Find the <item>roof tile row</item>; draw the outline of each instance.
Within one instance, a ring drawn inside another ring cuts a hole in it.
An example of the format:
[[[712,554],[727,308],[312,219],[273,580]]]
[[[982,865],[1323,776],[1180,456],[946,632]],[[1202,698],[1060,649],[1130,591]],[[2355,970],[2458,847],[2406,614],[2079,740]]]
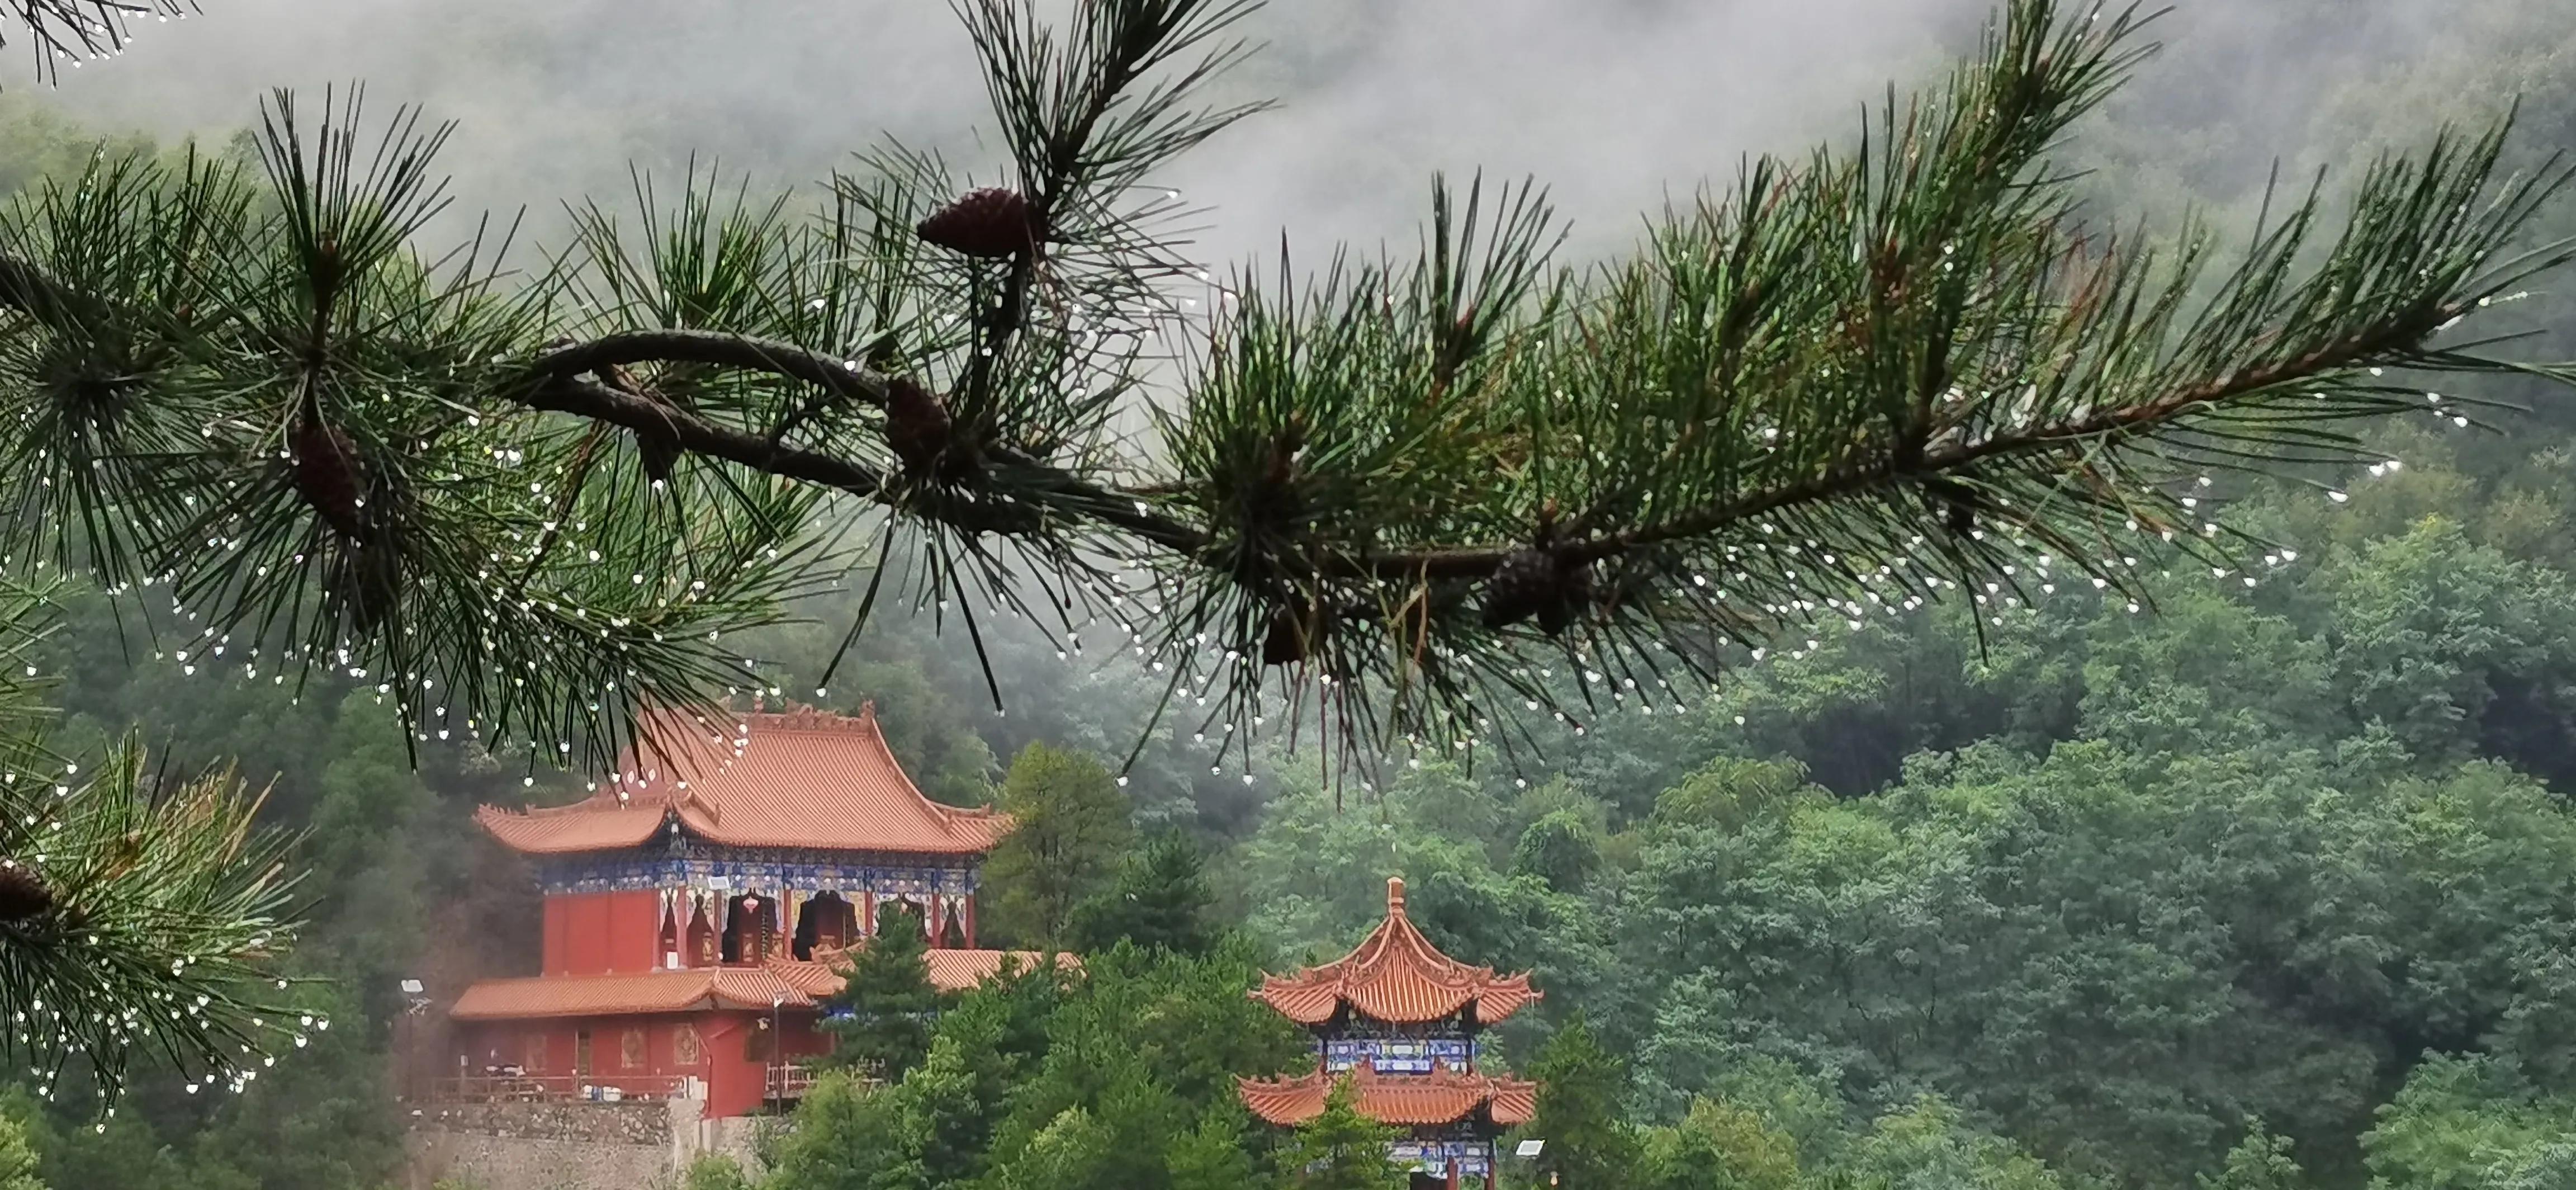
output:
[[[467,988],[449,1011],[453,1019],[495,1020],[655,1014],[720,1009],[812,1008],[844,986],[835,956],[812,961],[774,961],[761,966],[723,967],[620,974],[562,975],[480,981]],[[1041,961],[1035,952],[936,949],[925,952],[932,984],[943,991],[964,991],[999,973],[1007,961],[1026,968]]]
[[[1389,879],[1387,918],[1357,948],[1338,960],[1285,976],[1265,976],[1261,987],[1250,993],[1300,1024],[1315,1025],[1331,1020],[1339,1005],[1347,1003],[1355,1014],[1382,1022],[1421,1023],[1443,1019],[1472,1005],[1478,1023],[1492,1025],[1543,996],[1530,986],[1528,974],[1498,975],[1492,968],[1471,966],[1443,954],[1406,915],[1402,878]]]
[[[525,854],[559,854],[638,847],[671,820],[708,841],[735,846],[979,855],[1011,829],[1010,818],[989,808],[958,808],[931,801],[916,788],[888,749],[871,702],[853,717],[800,708],[790,712],[741,714],[724,724],[663,712],[646,725],[654,747],[628,754],[595,795],[574,805],[523,811],[480,807],[477,820],[502,843]]]
[[[1456,1123],[1483,1108],[1495,1124],[1507,1127],[1527,1122],[1535,1116],[1536,1083],[1459,1071],[1437,1063],[1430,1074],[1381,1073],[1364,1063],[1339,1076],[1320,1070],[1295,1078],[1238,1079],[1239,1094],[1249,1110],[1272,1124],[1297,1125],[1320,1114],[1334,1085],[1344,1076],[1352,1083],[1354,1109],[1371,1120],[1394,1125],[1430,1125]]]

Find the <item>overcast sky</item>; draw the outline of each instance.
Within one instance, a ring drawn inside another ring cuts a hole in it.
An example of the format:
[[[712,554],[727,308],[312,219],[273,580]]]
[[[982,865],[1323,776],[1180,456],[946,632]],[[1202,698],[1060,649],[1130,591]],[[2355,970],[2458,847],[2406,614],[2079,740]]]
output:
[[[1890,79],[1924,80],[1972,42],[1989,0],[1278,0],[1244,27],[1271,48],[1230,85],[1283,103],[1181,163],[1167,181],[1218,210],[1203,256],[1220,261],[1268,251],[1286,230],[1309,258],[1333,240],[1410,242],[1433,170],[1541,179],[1577,224],[1579,254],[1628,241],[1640,212],[1736,169],[1745,155],[1847,136]],[[936,0],[205,0],[202,16],[145,26],[131,53],[65,75],[60,100],[104,128],[223,132],[249,123],[266,88],[365,80],[372,104],[417,103],[462,125],[446,160],[467,206],[532,206],[542,220],[567,198],[624,196],[627,162],[670,174],[695,152],[784,185],[815,178],[883,132],[981,162],[969,131],[983,107],[968,45],[947,5]],[[2576,10],[2573,0],[2186,0],[2157,30],[2174,50],[2147,70],[2132,104],[2182,126],[2225,118],[2252,142],[2208,148],[2211,159],[2176,164],[2256,179],[2271,153],[2295,154],[2312,135],[2320,95],[2351,86],[2356,69],[2402,78],[2428,31],[2501,11]]]
[[[1747,150],[1783,149],[1846,127],[1891,74],[1918,75],[1971,33],[1985,6],[1972,0],[1813,0],[1712,3],[1648,0],[1282,0],[1245,27],[1272,49],[1234,84],[1284,103],[1186,162],[1171,181],[1221,209],[1224,255],[1254,251],[1290,228],[1301,243],[1411,235],[1432,170],[1539,176],[1582,223],[1625,237],[1637,212],[1733,167]],[[945,4],[924,0],[206,0],[203,16],[147,26],[125,57],[65,74],[62,100],[98,124],[171,133],[239,128],[268,87],[365,79],[371,104],[415,103],[462,124],[448,160],[464,197],[500,205],[538,204],[623,185],[626,160],[667,171],[697,151],[790,180],[813,177],[882,131],[978,157],[965,131],[983,105],[967,44]]]

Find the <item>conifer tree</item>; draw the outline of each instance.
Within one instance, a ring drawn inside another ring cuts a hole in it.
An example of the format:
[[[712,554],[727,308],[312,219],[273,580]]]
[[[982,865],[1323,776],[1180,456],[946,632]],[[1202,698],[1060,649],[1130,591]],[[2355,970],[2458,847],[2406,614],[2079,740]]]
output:
[[[1396,1131],[1357,1112],[1354,1085],[1346,1075],[1328,1093],[1323,1111],[1297,1127],[1293,1141],[1282,1153],[1283,1167],[1299,1190],[1393,1190],[1406,1184],[1406,1175],[1391,1162],[1388,1147],[1396,1138]]]
[[[1260,1185],[1255,1173],[1248,1132],[1249,1118],[1238,1102],[1221,1101],[1210,1108],[1196,1126],[1176,1136],[1166,1150],[1165,1163],[1172,1190],[1243,1190]]]
[[[1193,956],[1205,954],[1215,941],[1207,917],[1212,900],[1200,851],[1187,837],[1175,832],[1154,836],[1142,848],[1130,851],[1120,862],[1118,875],[1109,887],[1075,905],[1068,927],[1071,946],[1086,952],[1104,950],[1125,939],[1145,948]]]
[[[1539,1083],[1536,1114],[1526,1132],[1546,1142],[1539,1159],[1541,1169],[1556,1176],[1564,1187],[1586,1189],[1621,1185],[1637,1164],[1638,1142],[1624,1123],[1621,1102],[1626,1073],[1619,1059],[1602,1047],[1579,1016],[1556,1031],[1532,1065],[1528,1076]]]
[[[850,953],[843,971],[844,987],[826,999],[824,1026],[835,1038],[828,1064],[859,1068],[872,1078],[892,1083],[918,1064],[927,1053],[942,998],[930,979],[926,958],[928,947],[923,917],[899,901],[880,908],[876,934]]]

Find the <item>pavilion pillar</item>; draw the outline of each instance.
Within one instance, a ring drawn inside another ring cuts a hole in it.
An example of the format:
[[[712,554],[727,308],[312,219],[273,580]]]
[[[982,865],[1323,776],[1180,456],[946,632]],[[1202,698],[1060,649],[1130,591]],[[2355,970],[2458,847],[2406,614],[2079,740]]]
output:
[[[862,937],[874,938],[876,931],[876,894],[872,891],[862,892],[859,905],[860,931]]]
[[[976,909],[977,893],[970,892],[962,899],[962,927],[965,946],[970,949],[977,947],[976,934]]]
[[[1459,1190],[1462,1175],[1461,1162],[1454,1157],[1447,1162],[1446,1183],[1448,1190]]]

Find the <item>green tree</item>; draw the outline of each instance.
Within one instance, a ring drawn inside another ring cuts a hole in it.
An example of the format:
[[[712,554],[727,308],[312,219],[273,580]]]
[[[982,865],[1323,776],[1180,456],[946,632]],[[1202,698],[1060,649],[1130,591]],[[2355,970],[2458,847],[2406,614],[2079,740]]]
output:
[[[38,1175],[38,1155],[31,1140],[28,1127],[12,1112],[0,1111],[0,1190],[48,1190]]]
[[[2227,1154],[2224,1164],[2216,1174],[2201,1174],[2196,1181],[2200,1190],[2303,1190],[2307,1183],[2287,1138],[2270,1133],[2259,1120],[2252,1123],[2243,1139]]]
[[[1523,831],[1513,849],[1512,871],[1537,877],[1559,892],[1580,892],[1598,868],[1601,860],[1598,843],[1588,823],[1571,811],[1561,810],[1546,814]]]
[[[1638,1164],[1638,1139],[1626,1123],[1621,1104],[1626,1088],[1626,1065],[1599,1043],[1590,1027],[1578,1016],[1561,1026],[1541,1049],[1528,1074],[1539,1083],[1536,1114],[1526,1131],[1546,1142],[1538,1161],[1541,1169],[1556,1176],[1570,1190],[1617,1187]]]
[[[843,970],[844,986],[825,1000],[824,1027],[834,1038],[829,1064],[858,1068],[869,1077],[892,1082],[900,1079],[928,1054],[942,997],[930,980],[926,957],[928,945],[922,916],[899,901],[881,904],[873,937],[849,953]]]
[[[1259,971],[1247,947],[1235,940],[1200,958],[1125,944],[1086,957],[1083,974],[1046,1018],[1044,1051],[1009,1091],[1007,1112],[995,1130],[992,1150],[997,1167],[1020,1166],[1040,1135],[1077,1107],[1115,1139],[1094,1171],[1105,1185],[1157,1187],[1173,1176],[1168,1158],[1185,1133],[1203,1125],[1211,1106],[1234,1101],[1237,1075],[1282,1071],[1307,1052],[1299,1030],[1244,994]]]
[[[2410,1190],[2500,1190],[2545,1171],[2567,1169],[2567,1138],[2576,1135],[2576,1096],[2549,1094],[2508,1061],[2486,1055],[2444,1055],[2431,1058],[2415,1069],[2363,1141],[2373,1185]]]
[[[2066,1184],[2047,1165],[2007,1140],[1969,1130],[1955,1107],[1929,1096],[1881,1118],[1870,1133],[1856,1145],[1845,1167],[1849,1186],[1862,1190],[2059,1190]]]
[[[729,1155],[709,1153],[700,1155],[687,1166],[682,1177],[681,1190],[755,1190],[754,1185],[736,1160]]]
[[[1650,1130],[1643,1139],[1635,1180],[1646,1190],[1799,1190],[1804,1180],[1795,1138],[1770,1127],[1757,1113],[1725,1101],[1700,1100],[1678,1125]]]
[[[1211,1104],[1195,1126],[1175,1137],[1164,1155],[1171,1190],[1251,1190],[1264,1184],[1256,1171],[1251,1144],[1249,1115],[1236,1100],[1227,1099]]]
[[[1361,1115],[1354,1106],[1355,1094],[1350,1078],[1338,1080],[1327,1096],[1323,1112],[1297,1126],[1293,1141],[1281,1151],[1281,1163],[1294,1185],[1305,1190],[1396,1190],[1406,1184],[1406,1175],[1390,1160],[1389,1145],[1398,1137],[1395,1130]]]
[[[996,892],[991,915],[998,929],[1027,945],[1064,945],[1074,908],[1108,882],[1133,834],[1128,801],[1105,766],[1090,754],[1032,743],[1014,758],[1002,786],[1000,805],[1014,820],[1013,830],[994,848],[985,870]]]
[[[835,1074],[819,1078],[796,1107],[793,1123],[764,1155],[764,1185],[772,1190],[930,1190],[915,1138],[910,1134],[890,1088],[872,1088],[849,1076]]]
[[[1108,1190],[1133,1183],[1114,1181],[1113,1167],[1118,1163],[1116,1149],[1119,1139],[1114,1129],[1096,1119],[1081,1106],[1067,1108],[1034,1134],[1013,1160],[997,1168],[993,1182],[1004,1190]]]
[[[1198,846],[1184,835],[1167,831],[1121,857],[1116,877],[1108,887],[1076,904],[1068,922],[1068,941],[1078,951],[1104,950],[1124,939],[1142,947],[1192,955],[1203,954],[1216,943],[1216,933],[1209,919],[1213,898],[1204,873],[1204,859]]]

